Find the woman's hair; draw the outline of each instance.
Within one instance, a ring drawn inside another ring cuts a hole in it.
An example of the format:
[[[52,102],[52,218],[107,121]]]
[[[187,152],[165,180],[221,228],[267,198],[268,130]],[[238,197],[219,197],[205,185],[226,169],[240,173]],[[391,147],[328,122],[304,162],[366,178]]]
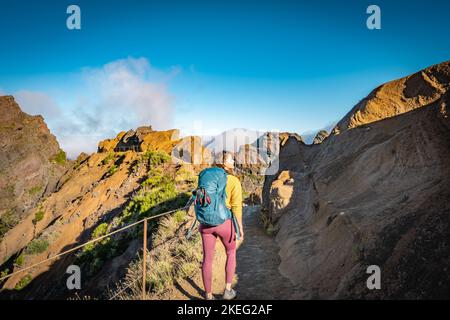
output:
[[[226,163],[230,163],[234,164],[234,157],[232,153],[225,151],[218,153],[214,158],[213,166],[214,165],[223,169],[227,169],[229,168],[224,165]]]

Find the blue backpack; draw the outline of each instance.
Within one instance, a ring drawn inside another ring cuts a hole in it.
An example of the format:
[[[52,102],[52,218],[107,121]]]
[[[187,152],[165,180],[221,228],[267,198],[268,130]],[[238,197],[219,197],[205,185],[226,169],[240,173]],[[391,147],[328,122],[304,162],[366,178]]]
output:
[[[198,186],[194,193],[194,206],[197,219],[202,225],[216,226],[221,224],[232,217],[230,210],[226,206],[226,194],[227,174],[224,169],[217,167],[211,167],[201,171],[199,175]]]
[[[217,167],[213,167],[202,170],[199,175],[198,186],[193,192],[194,207],[196,215],[196,220],[188,232],[188,239],[191,235],[197,219],[202,225],[217,226],[232,218],[239,240],[239,231],[236,220],[230,209],[227,208],[226,203],[226,194],[227,174],[224,169]]]

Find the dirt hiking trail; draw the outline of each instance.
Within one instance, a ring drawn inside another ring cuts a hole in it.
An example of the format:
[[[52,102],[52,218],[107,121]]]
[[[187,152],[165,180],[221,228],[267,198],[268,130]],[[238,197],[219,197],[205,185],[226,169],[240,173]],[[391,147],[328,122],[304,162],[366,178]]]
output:
[[[260,218],[260,206],[249,206],[244,208],[243,212],[245,239],[239,246],[237,250],[237,265],[234,286],[238,293],[237,299],[260,299],[264,300],[277,299],[300,299],[305,297],[301,290],[295,286],[286,278],[279,273],[278,268],[280,261],[278,253],[279,248],[273,237],[266,234],[263,228]],[[172,292],[168,293],[167,299],[203,299],[203,288],[201,272],[198,272],[192,279],[184,280],[177,284]],[[213,269],[213,294],[220,300],[225,284],[225,279],[224,268],[226,257],[223,246],[219,239],[216,245],[216,251]]]

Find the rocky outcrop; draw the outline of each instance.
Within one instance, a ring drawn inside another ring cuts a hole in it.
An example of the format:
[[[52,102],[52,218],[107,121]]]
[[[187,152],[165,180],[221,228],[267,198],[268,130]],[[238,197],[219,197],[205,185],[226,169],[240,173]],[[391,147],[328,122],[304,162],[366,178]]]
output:
[[[98,143],[98,152],[102,153],[105,152],[131,151],[144,152],[150,150],[164,151],[170,154],[173,149],[181,140],[179,136],[179,130],[175,129],[164,131],[154,131],[150,125],[137,128],[136,130],[130,130],[127,132],[121,132],[113,139],[107,139]]]
[[[163,131],[157,131],[152,129],[150,125],[144,127],[140,127],[135,130],[124,131],[117,134],[116,138],[100,141],[98,145],[98,153],[106,153],[132,151],[136,152],[157,151],[162,151],[172,155],[172,160],[176,163],[190,163],[196,165],[207,165],[212,163],[212,156],[210,151],[203,146],[202,138],[198,136],[189,136],[181,138],[179,130],[175,129]]]
[[[313,144],[319,144],[323,142],[329,135],[329,133],[325,130],[320,130],[315,137],[313,141]]]
[[[289,206],[292,200],[294,192],[294,179],[292,175],[295,174],[287,170],[285,170],[280,173],[275,181],[273,181],[270,187],[270,207],[268,208],[271,214],[271,219],[272,223],[276,223]]]
[[[306,290],[311,298],[403,298],[412,299],[435,298],[450,298],[450,277],[448,271],[450,256],[449,220],[450,204],[450,121],[449,63],[445,62],[408,77],[381,86],[355,107],[337,126],[339,133],[335,132],[319,145],[305,146],[290,138],[280,150],[280,169],[276,175],[266,178],[263,194],[265,210],[278,229],[276,239],[280,247],[281,264],[279,270],[292,281]],[[381,268],[381,290],[369,290],[366,285],[367,269],[372,264]]]
[[[280,147],[285,145],[289,138],[294,138],[297,142],[304,144],[302,137],[296,133],[282,132],[267,132],[262,135],[254,142],[250,144],[246,144],[241,146],[235,155],[236,165],[240,168],[244,168],[251,171],[256,174],[263,175],[273,175],[278,169],[278,162],[280,150]]]
[[[286,171],[292,171],[290,172],[300,171],[308,167],[302,159],[304,154],[311,146],[305,144],[294,135],[286,135],[285,139],[280,140],[280,146],[278,156],[275,157],[273,161],[273,169],[277,171],[276,173],[266,175],[264,181],[262,193],[262,206],[263,210],[267,210],[271,205],[272,198],[270,197],[272,184],[278,177],[279,173]],[[291,207],[297,197],[291,197]]]
[[[56,139],[50,132],[41,116],[31,116],[23,112],[11,96],[0,96],[0,103],[1,114],[0,119],[0,227],[0,239],[14,226],[24,219],[29,214],[34,214],[30,210],[34,209],[40,200],[54,191],[60,177],[67,168],[65,154],[60,148]]]

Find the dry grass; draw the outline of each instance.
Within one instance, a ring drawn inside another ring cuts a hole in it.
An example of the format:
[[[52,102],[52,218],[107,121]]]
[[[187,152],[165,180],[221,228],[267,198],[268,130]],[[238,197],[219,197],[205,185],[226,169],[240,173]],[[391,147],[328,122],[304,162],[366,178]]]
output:
[[[146,286],[149,299],[157,299],[164,295],[168,291],[173,289],[175,284],[182,279],[191,278],[200,270],[200,262],[202,258],[201,243],[201,239],[198,233],[189,240],[185,239],[185,232],[189,225],[185,211],[178,211],[173,215],[163,218],[160,222],[157,230],[152,239],[152,248],[147,253],[147,281]],[[142,256],[140,256],[130,264],[127,270],[126,274],[121,283],[117,284],[115,289],[108,292],[107,295],[110,299],[129,300],[138,300],[142,298]]]

